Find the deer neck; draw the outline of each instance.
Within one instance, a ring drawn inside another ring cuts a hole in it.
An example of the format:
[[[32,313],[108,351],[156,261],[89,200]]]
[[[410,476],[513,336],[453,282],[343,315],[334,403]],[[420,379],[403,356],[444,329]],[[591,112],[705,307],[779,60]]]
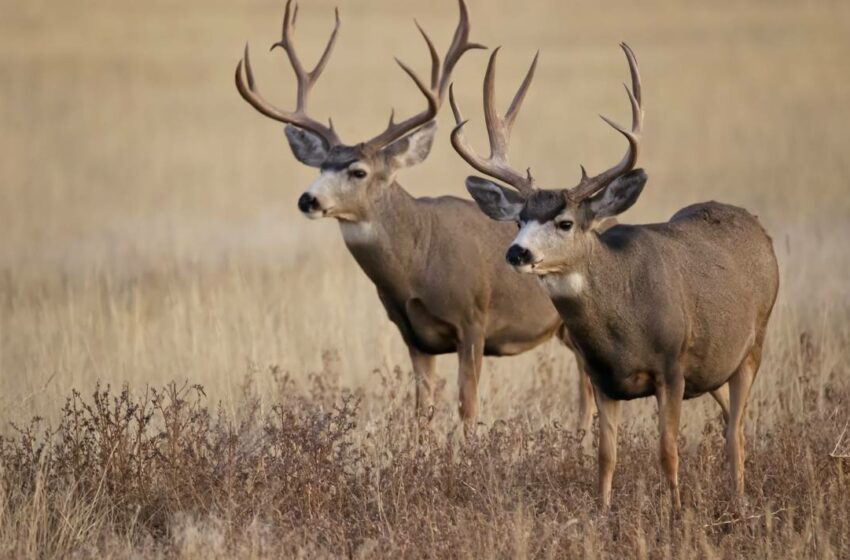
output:
[[[580,261],[558,273],[540,277],[540,283],[546,290],[562,317],[570,333],[580,339],[604,335],[606,326],[612,317],[620,317],[634,307],[628,300],[635,296],[633,278],[638,268],[637,258],[628,251],[615,250],[602,241],[601,236],[595,235],[590,241],[587,250]]]
[[[401,295],[405,293],[412,273],[413,256],[427,226],[427,222],[417,209],[415,199],[396,182],[392,182],[389,186],[379,189],[369,197],[369,203],[363,215],[363,219],[355,222],[339,221],[340,229],[347,247],[360,266],[379,289]]]

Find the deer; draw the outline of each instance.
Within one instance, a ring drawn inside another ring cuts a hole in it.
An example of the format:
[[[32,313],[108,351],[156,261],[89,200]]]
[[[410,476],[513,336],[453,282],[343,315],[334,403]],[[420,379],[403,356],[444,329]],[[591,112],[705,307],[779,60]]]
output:
[[[396,326],[408,350],[414,378],[416,416],[427,425],[433,416],[436,386],[435,355],[453,353],[458,354],[458,410],[468,436],[476,426],[478,385],[484,356],[509,356],[528,351],[556,335],[568,344],[561,318],[543,289],[532,279],[514,273],[496,254],[513,236],[513,226],[488,220],[471,201],[452,196],[416,199],[396,181],[397,172],[426,160],[436,133],[436,117],[446,94],[452,72],[465,52],[486,47],[469,41],[469,15],[464,0],[459,0],[460,16],[451,44],[441,60],[428,34],[415,23],[428,48],[431,62],[430,80],[422,80],[406,63],[396,60],[425,99],[425,109],[396,124],[393,113],[384,131],[369,140],[356,144],[343,144],[330,121],[327,126],[307,115],[308,94],[325,68],[334,46],[340,25],[339,11],[335,11],[335,26],[314,70],[306,70],[297,54],[292,38],[297,8],[288,0],[284,12],[281,40],[271,47],[284,49],[298,82],[295,111],[285,111],[268,103],[256,88],[247,46],[235,76],[237,90],[248,103],[264,116],[285,124],[285,135],[297,161],[320,170],[319,176],[298,199],[298,208],[308,219],[335,218],[349,252],[374,285],[390,321]],[[589,379],[579,371],[579,430],[588,431],[592,420],[593,400]]]
[[[505,118],[495,110],[495,70],[498,48],[492,52],[484,79],[484,117],[492,154],[484,159],[465,139],[463,118],[451,91],[450,100],[456,124],[450,136],[455,151],[472,167],[496,182],[473,175],[464,184],[483,213],[495,221],[518,222],[519,229],[503,257],[515,270],[536,278],[560,313],[578,361],[592,381],[598,412],[598,499],[602,512],[610,507],[613,474],[617,457],[617,434],[621,401],[655,396],[657,402],[660,439],[660,466],[670,491],[673,511],[680,511],[677,438],[683,401],[709,392],[721,407],[725,425],[726,452],[736,501],[744,499],[744,444],[743,423],[748,396],[760,365],[767,326],[777,295],[780,278],[772,241],[756,217],[744,209],[715,201],[693,204],[676,212],[667,222],[635,225],[619,224],[600,232],[598,226],[603,219],[620,215],[634,205],[648,180],[645,170],[636,168],[644,117],[640,75],[633,50],[621,42],[629,66],[632,87],[625,86],[630,103],[633,127],[626,129],[604,116],[603,120],[626,138],[629,147],[620,162],[591,178],[582,165],[581,178],[574,188],[538,189],[530,169],[522,174],[508,163],[510,129],[536,65],[536,58]]]

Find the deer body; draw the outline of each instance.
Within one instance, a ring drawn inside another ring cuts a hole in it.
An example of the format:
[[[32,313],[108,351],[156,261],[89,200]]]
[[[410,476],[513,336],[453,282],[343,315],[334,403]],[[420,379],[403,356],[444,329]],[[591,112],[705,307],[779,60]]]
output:
[[[283,111],[267,102],[256,88],[247,49],[235,73],[236,87],[243,98],[263,115],[286,124],[285,133],[296,159],[320,170],[319,176],[299,199],[298,207],[310,219],[333,218],[339,221],[342,236],[351,254],[373,282],[391,321],[397,326],[409,350],[416,381],[416,409],[430,419],[435,388],[434,355],[457,352],[459,360],[459,409],[467,434],[474,427],[477,410],[477,389],[483,355],[511,355],[526,351],[550,338],[563,323],[544,290],[531,279],[513,273],[498,255],[498,248],[511,240],[515,227],[488,221],[471,202],[452,197],[413,198],[395,181],[396,174],[402,169],[422,162],[428,156],[436,130],[435,119],[446,94],[452,70],[466,51],[484,47],[469,42],[468,12],[463,0],[459,0],[460,18],[453,39],[442,61],[428,35],[420,28],[431,58],[430,82],[424,81],[408,67],[398,62],[426,99],[426,109],[396,124],[392,116],[385,130],[368,141],[350,146],[342,143],[331,123],[326,125],[309,117],[306,108],[310,89],[321,74],[333,49],[340,23],[338,13],[335,28],[315,68],[308,72],[297,55],[292,39],[296,9],[287,0],[280,41],[273,46],[285,50],[297,78],[297,98],[295,111]],[[585,375],[580,375],[580,428],[588,430],[592,412],[592,389]]]
[[[636,167],[643,119],[640,78],[634,53],[627,45],[621,44],[631,69],[632,89],[626,88],[632,111],[631,131],[603,118],[629,141],[629,149],[618,164],[590,178],[583,167],[580,184],[568,189],[537,189],[530,171],[521,174],[506,162],[510,130],[534,72],[536,59],[503,119],[494,108],[495,52],[491,56],[484,82],[485,117],[491,148],[490,158],[482,158],[468,144],[462,131],[465,123],[452,97],[452,106],[457,125],[451,136],[454,148],[474,169],[510,184],[513,190],[479,177],[468,177],[466,186],[484,213],[496,220],[517,221],[521,227],[504,257],[517,270],[538,277],[563,319],[579,363],[592,379],[599,415],[599,497],[603,510],[609,506],[616,454],[620,401],[654,396],[658,403],[661,465],[670,487],[674,507],[680,507],[677,440],[682,401],[709,392],[722,408],[726,424],[726,446],[735,493],[743,496],[743,417],[749,392],[759,367],[766,328],[778,291],[778,268],[771,241],[754,216],[739,208],[714,202],[693,205],[680,210],[666,224],[618,225],[602,231],[602,222],[631,208],[646,185],[647,175]]]
[[[669,383],[669,376],[682,375],[684,399],[700,396],[726,384],[748,355],[762,343],[767,322],[778,288],[778,273],[771,241],[755,218],[744,209],[712,202],[681,209],[668,223],[636,226],[618,225],[592,239],[588,258],[575,268],[541,277],[541,284],[548,290],[595,385],[610,399],[625,400],[656,395],[657,386]],[[587,279],[581,293],[573,294],[561,287],[569,275],[578,273]]]
[[[475,352],[496,356],[514,355],[530,349],[549,339],[561,324],[561,319],[544,291],[533,279],[512,272],[496,250],[513,238],[516,227],[487,219],[472,202],[449,196],[434,198],[414,198],[394,182],[371,200],[369,215],[357,222],[340,221],[340,228],[348,249],[375,286],[390,318],[399,329],[406,344],[421,352],[432,355],[456,352],[463,340],[479,337],[484,345]],[[475,235],[458,235],[458,229],[477,231]]]

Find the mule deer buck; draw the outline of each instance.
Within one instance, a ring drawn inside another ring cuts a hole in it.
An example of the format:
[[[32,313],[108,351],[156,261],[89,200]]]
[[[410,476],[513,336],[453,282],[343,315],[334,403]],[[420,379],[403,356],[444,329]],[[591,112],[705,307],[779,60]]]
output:
[[[295,157],[303,164],[319,168],[321,174],[298,200],[298,208],[309,218],[336,218],[349,251],[377,288],[378,295],[391,321],[397,326],[409,351],[416,382],[416,413],[431,420],[435,387],[435,355],[457,352],[459,361],[459,409],[467,434],[475,424],[478,386],[483,355],[507,356],[527,351],[563,331],[561,318],[542,288],[532,279],[513,273],[497,255],[499,249],[511,240],[514,226],[489,221],[472,202],[454,197],[414,198],[396,182],[396,174],[403,168],[422,162],[428,155],[436,130],[435,118],[444,99],[452,71],[465,51],[484,47],[469,42],[469,19],[464,0],[459,0],[460,18],[452,42],[442,61],[428,35],[419,27],[430,53],[431,75],[425,82],[405,64],[398,62],[425,98],[427,108],[397,124],[392,118],[384,131],[369,141],[352,145],[342,144],[331,123],[327,126],[307,116],[307,96],[326,65],[337,36],[340,16],[316,67],[307,73],[296,53],[292,38],[295,15],[290,1],[286,4],[281,41],[275,44],[285,50],[297,78],[297,99],[295,111],[285,111],[268,104],[256,89],[247,50],[236,71],[236,85],[241,96],[263,115],[286,124],[285,133]],[[587,430],[592,418],[592,389],[586,376],[580,374],[580,427]]]
[[[601,233],[596,228],[602,219],[622,213],[634,205],[648,178],[642,169],[636,169],[643,116],[640,75],[634,54],[626,44],[621,44],[631,71],[632,89],[626,88],[632,109],[631,131],[601,117],[628,140],[628,151],[618,164],[591,178],[582,167],[581,181],[573,189],[537,189],[531,172],[519,173],[507,161],[510,127],[527,89],[534,65],[504,119],[497,114],[494,104],[496,50],[491,56],[484,81],[484,112],[491,148],[490,158],[479,157],[464,138],[464,121],[451,94],[450,98],[457,125],[451,136],[456,151],[475,169],[510,186],[513,190],[479,177],[468,177],[466,186],[484,213],[495,220],[518,221],[520,228],[505,257],[516,270],[537,276],[563,318],[577,356],[593,383],[599,412],[599,493],[602,509],[608,509],[617,450],[616,441],[620,401],[655,396],[659,412],[661,462],[675,508],[679,508],[677,436],[683,400],[711,392],[722,408],[726,424],[726,447],[736,496],[743,497],[744,445],[742,425],[748,394],[759,367],[767,324],[778,291],[778,268],[771,240],[755,217],[741,208],[715,202],[695,204],[679,210],[665,224],[617,225]]]

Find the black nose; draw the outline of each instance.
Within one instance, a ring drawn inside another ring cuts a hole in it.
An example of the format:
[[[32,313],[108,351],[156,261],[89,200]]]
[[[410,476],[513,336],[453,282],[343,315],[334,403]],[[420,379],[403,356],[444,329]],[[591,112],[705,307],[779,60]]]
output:
[[[319,210],[320,206],[318,200],[314,196],[310,194],[305,192],[299,197],[298,202],[298,207],[300,211],[304,213],[308,213],[314,211]]]
[[[527,249],[518,245],[512,245],[508,250],[506,254],[506,259],[508,263],[514,266],[518,266],[528,264],[532,261],[532,253]]]

